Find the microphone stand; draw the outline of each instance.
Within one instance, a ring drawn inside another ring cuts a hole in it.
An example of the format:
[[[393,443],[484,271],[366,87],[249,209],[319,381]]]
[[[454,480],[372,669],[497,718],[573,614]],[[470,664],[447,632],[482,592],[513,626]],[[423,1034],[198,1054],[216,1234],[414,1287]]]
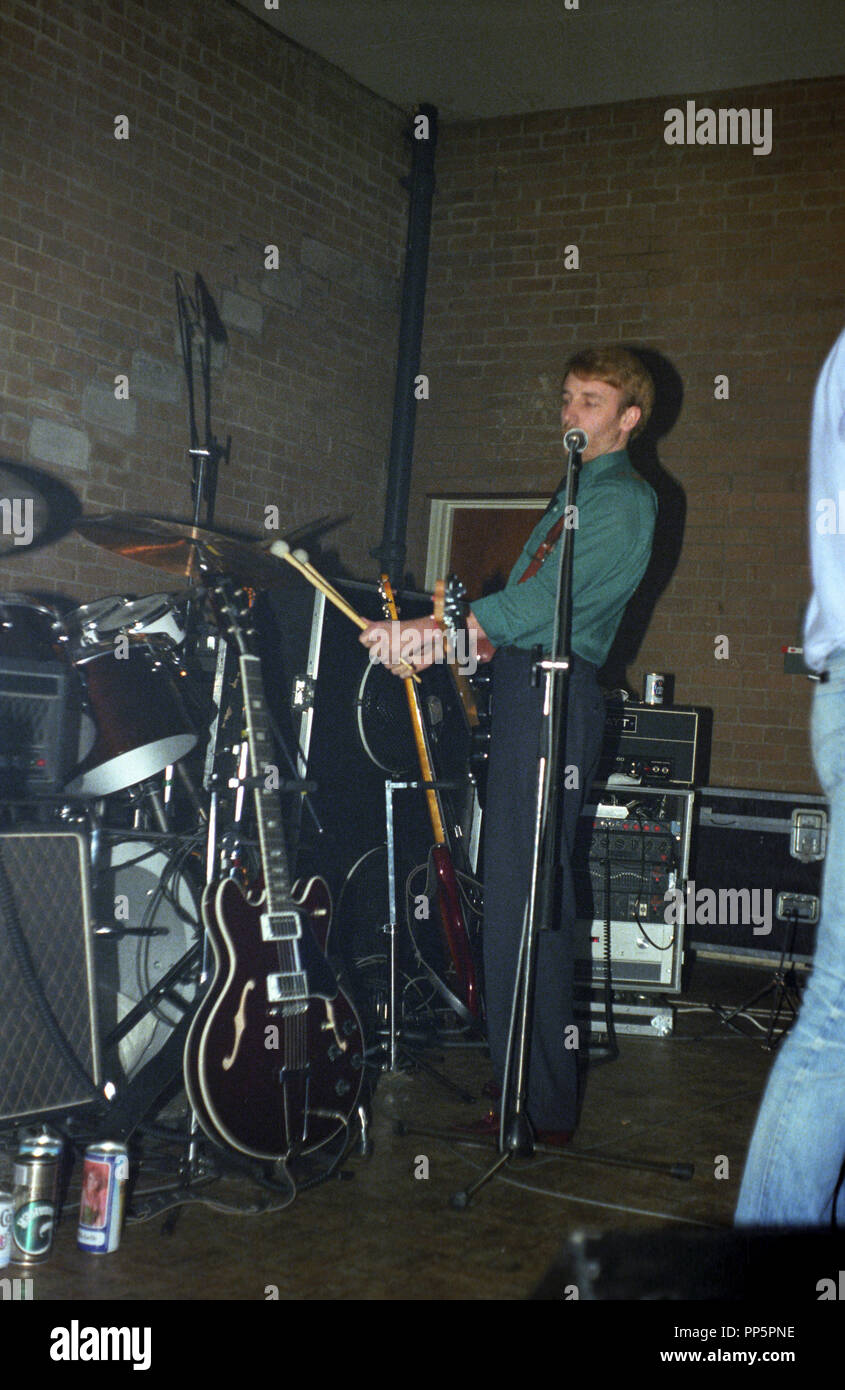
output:
[[[572,658],[570,649],[573,530],[565,525],[559,549],[556,610],[551,655],[545,660],[538,649],[532,667],[531,683],[538,685],[544,678],[542,749],[538,762],[536,812],[530,888],[524,915],[505,1067],[497,1161],[476,1181],[451,1197],[452,1208],[465,1210],[474,1195],[515,1157],[528,1158],[538,1153],[563,1159],[596,1161],[596,1156],[572,1153],[547,1144],[537,1143],[525,1107],[528,1085],[538,937],[539,930],[560,929],[561,923],[554,921],[560,838],[560,762],[565,750],[567,708]],[[566,509],[574,505],[581,455],[588,439],[582,430],[572,429],[563,438],[567,452]],[[599,1161],[663,1172],[680,1179],[692,1178],[692,1165],[659,1163],[601,1157]]]
[[[571,658],[568,647],[570,629],[573,541],[572,528],[564,527],[558,554],[557,596],[551,655],[545,660],[538,648],[534,655],[530,680],[536,685],[545,677],[541,750],[538,762],[537,790],[530,887],[523,919],[504,1074],[498,1147],[500,1153],[494,1164],[474,1183],[451,1197],[452,1208],[465,1209],[474,1195],[515,1157],[531,1157],[535,1151],[535,1138],[526,1110],[538,932],[553,925],[558,854],[560,785],[558,774],[559,752],[565,745],[566,714]],[[565,507],[573,506],[582,451],[588,440],[582,431],[570,430],[563,441],[568,452]],[[540,1144],[540,1151],[557,1155],[559,1150]],[[415,1133],[402,1125],[400,1133]]]
[[[544,660],[539,649],[534,654],[531,678],[536,687],[544,677],[542,749],[538,762],[536,813],[530,889],[524,917],[502,1097],[499,1148],[510,1160],[513,1156],[530,1157],[534,1151],[534,1137],[524,1104],[527,1097],[538,931],[553,929],[558,860],[560,791],[559,762],[565,747],[567,705],[571,664],[570,640],[573,528],[564,526],[559,549],[555,620],[550,657]],[[582,431],[570,430],[563,441],[568,451],[564,516],[572,515],[567,509],[574,505],[582,450],[587,441]]]

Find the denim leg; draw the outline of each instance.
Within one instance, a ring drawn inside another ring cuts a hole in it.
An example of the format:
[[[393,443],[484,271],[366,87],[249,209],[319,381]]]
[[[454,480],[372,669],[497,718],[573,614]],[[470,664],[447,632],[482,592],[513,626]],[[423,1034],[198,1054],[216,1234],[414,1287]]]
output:
[[[812,974],[804,994],[799,1017],[776,1059],[759,1111],[745,1167],[735,1219],[738,1225],[819,1225],[830,1221],[832,1197],[845,1153],[845,654],[839,653],[831,663],[829,682],[816,688],[812,719],[813,753],[818,775],[830,802],[829,836],[822,885],[822,904]],[[845,1216],[845,1196],[840,1192],[836,1215]]]

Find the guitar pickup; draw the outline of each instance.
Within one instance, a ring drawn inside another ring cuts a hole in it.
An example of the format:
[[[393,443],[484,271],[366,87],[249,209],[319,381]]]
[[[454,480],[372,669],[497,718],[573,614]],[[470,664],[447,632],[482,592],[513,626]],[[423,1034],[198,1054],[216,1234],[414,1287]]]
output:
[[[298,939],[301,935],[300,913],[292,910],[283,912],[271,914],[261,913],[261,937],[264,942]]]
[[[308,984],[306,975],[302,972],[281,972],[267,975],[267,995],[269,1003],[280,1005],[282,1014],[289,1015],[305,1012],[308,1007]]]

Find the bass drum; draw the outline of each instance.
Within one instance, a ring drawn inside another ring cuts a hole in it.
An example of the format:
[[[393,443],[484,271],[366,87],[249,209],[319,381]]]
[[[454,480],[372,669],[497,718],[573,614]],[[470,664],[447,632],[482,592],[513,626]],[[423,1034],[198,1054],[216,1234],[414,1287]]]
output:
[[[150,1006],[146,1013],[118,1045],[120,1068],[127,1081],[157,1053],[195,999],[200,968],[200,886],[176,855],[167,856],[160,848],[142,840],[113,843],[94,875],[93,890],[95,919],[100,929],[113,927],[115,935],[96,935],[95,956],[99,1018],[104,1039],[169,970],[184,961],[184,968],[163,997]],[[138,933],[139,928],[151,930],[149,935]]]

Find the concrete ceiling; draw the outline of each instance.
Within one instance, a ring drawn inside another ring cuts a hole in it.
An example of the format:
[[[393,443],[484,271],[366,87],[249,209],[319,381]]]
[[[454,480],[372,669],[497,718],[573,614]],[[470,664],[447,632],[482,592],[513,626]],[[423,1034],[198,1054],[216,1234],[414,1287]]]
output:
[[[335,65],[372,91],[404,109],[428,101],[439,108],[441,120],[464,120],[662,96],[685,96],[779,81],[845,74],[845,0],[236,0],[279,31]]]

